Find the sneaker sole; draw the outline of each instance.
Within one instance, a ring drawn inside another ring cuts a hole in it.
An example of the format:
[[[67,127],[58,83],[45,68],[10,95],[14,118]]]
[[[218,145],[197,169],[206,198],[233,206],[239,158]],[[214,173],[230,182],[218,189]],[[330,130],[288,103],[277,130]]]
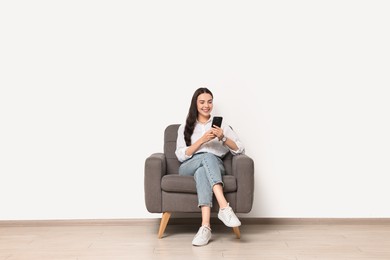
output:
[[[241,223],[240,223],[237,225],[231,226],[233,225],[229,225],[222,220],[224,219],[221,219],[218,215],[218,219],[219,219],[223,222],[225,226],[229,227],[233,227],[231,228],[236,227],[242,226],[241,225]]]

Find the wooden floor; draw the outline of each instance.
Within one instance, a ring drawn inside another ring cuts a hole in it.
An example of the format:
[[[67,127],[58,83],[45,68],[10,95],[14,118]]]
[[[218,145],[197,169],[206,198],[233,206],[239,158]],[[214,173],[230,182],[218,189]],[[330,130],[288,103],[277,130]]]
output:
[[[19,226],[0,225],[0,260],[91,260],[108,259],[112,260],[133,259],[175,259],[179,260],[196,259],[236,259],[287,260],[351,260],[355,259],[390,260],[390,224],[333,224],[261,225],[251,224],[241,226],[241,239],[236,239],[231,229],[221,225],[214,225],[212,239],[206,247],[195,247],[191,245],[192,239],[198,229],[197,225],[168,225],[163,239],[157,239],[158,222],[140,222],[118,224],[92,225],[87,223],[76,225],[66,225],[62,224]]]

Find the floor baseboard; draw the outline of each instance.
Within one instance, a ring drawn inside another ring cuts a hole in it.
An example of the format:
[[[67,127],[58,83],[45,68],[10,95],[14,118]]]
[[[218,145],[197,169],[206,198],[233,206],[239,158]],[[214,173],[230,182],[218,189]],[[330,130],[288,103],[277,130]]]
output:
[[[353,224],[358,225],[386,224],[390,224],[390,218],[239,218],[243,225],[316,225],[314,224],[323,225],[330,225],[334,224],[343,225]],[[195,223],[199,224],[200,220],[199,218],[172,218],[169,220],[169,224],[190,224]],[[220,220],[216,218],[211,218],[211,224],[221,224]]]
[[[108,226],[139,225],[159,225],[161,218],[153,218],[149,219],[77,219],[55,220],[0,220],[0,227],[49,226],[97,226],[101,225]],[[242,225],[319,225],[373,225],[377,224],[384,225],[390,225],[390,218],[240,218]],[[172,217],[169,221],[168,225],[185,225],[200,224],[200,218],[178,218]],[[211,220],[211,224],[215,225],[222,224],[218,219],[213,217]]]

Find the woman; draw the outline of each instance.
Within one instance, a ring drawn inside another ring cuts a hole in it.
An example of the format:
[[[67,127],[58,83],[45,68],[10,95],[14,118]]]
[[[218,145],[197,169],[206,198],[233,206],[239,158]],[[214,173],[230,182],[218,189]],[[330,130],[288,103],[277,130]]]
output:
[[[244,153],[244,148],[237,135],[224,121],[220,127],[211,125],[212,121],[211,113],[213,108],[213,94],[208,88],[199,88],[194,92],[185,124],[180,126],[178,130],[176,153],[178,160],[182,163],[179,169],[179,175],[193,176],[196,182],[196,186],[198,198],[198,205],[201,209],[202,215],[202,224],[194,238],[192,244],[196,246],[202,246],[208,244],[211,237],[210,218],[213,195],[214,194],[219,205],[218,217],[227,227],[236,227],[241,225],[241,223],[229,205],[223,193],[223,185],[222,177],[225,173],[223,162],[221,158],[230,151],[233,154],[237,154]]]

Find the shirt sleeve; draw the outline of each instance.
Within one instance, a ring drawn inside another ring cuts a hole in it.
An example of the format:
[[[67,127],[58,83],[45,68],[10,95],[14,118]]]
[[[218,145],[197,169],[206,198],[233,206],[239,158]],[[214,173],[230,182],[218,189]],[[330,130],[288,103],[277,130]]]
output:
[[[224,135],[235,142],[238,148],[239,149],[235,150],[230,149],[226,144],[226,147],[228,147],[230,151],[233,155],[242,154],[246,153],[245,152],[245,148],[242,142],[240,141],[238,136],[234,131],[229,125],[226,125],[224,128]]]
[[[182,162],[192,157],[192,155],[190,156],[186,155],[186,151],[188,148],[188,147],[185,142],[184,137],[184,129],[185,125],[183,124],[179,127],[178,131],[178,135],[176,145],[176,149],[175,153],[179,161]]]

